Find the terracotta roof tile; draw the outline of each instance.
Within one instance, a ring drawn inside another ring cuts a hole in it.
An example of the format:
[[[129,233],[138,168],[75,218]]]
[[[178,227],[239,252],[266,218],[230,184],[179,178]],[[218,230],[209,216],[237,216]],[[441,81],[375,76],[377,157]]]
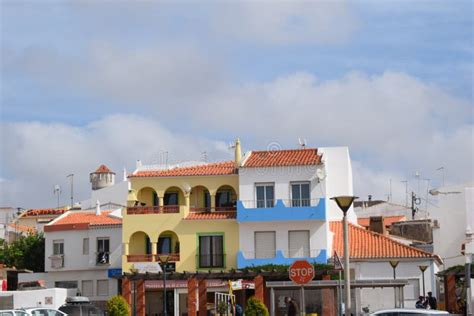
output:
[[[220,175],[228,175],[237,174],[237,170],[234,165],[234,161],[225,161],[227,162],[210,163],[202,165],[183,167],[178,167],[170,169],[164,170],[155,170],[139,171],[129,176],[131,177],[165,177],[188,176],[197,176]]]
[[[421,250],[416,248],[405,245],[381,234],[380,234],[366,230],[364,228],[349,224],[349,240],[350,248],[349,253],[351,259],[368,259],[391,258],[436,258],[433,254]],[[333,248],[339,255],[343,254],[343,235],[342,222],[334,221],[330,223],[330,230],[334,233],[333,240]]]
[[[220,211],[218,212],[202,212],[198,213],[190,212],[188,216],[184,219],[189,220],[219,220],[232,219],[236,219],[236,214],[238,214],[234,211]]]
[[[391,216],[383,217],[383,219],[385,227],[389,227],[392,223],[406,220],[406,216],[402,215],[400,216]],[[367,217],[363,218],[358,218],[358,224],[361,226],[365,227],[369,227],[370,223],[370,217]]]
[[[314,148],[309,148],[305,149],[281,150],[257,151],[252,151],[249,156],[245,161],[243,167],[273,167],[286,166],[309,165],[317,165],[321,163],[322,155],[318,155],[318,150]]]
[[[36,228],[25,225],[15,224],[9,224],[9,228],[10,228],[13,230],[25,233],[34,233],[36,232]]]
[[[117,225],[122,225],[122,219],[117,217],[109,216],[112,211],[102,211],[100,215],[96,215],[94,211],[72,211],[64,217],[51,224],[45,226],[45,231],[71,230],[78,229],[87,229],[92,226]]]
[[[53,216],[57,216],[61,215],[66,212],[66,209],[32,209],[28,210],[21,215],[21,217],[27,217],[46,216],[50,215]]]
[[[109,169],[106,165],[103,164],[99,166],[94,173],[111,173],[115,174],[114,172]]]

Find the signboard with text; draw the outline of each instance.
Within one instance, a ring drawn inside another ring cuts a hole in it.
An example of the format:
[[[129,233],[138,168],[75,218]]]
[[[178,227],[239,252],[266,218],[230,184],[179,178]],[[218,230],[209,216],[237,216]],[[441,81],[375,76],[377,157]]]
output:
[[[297,260],[299,261],[296,261],[290,266],[289,271],[289,278],[295,283],[302,285],[306,284],[314,278],[315,274],[314,266],[307,261],[305,260]]]

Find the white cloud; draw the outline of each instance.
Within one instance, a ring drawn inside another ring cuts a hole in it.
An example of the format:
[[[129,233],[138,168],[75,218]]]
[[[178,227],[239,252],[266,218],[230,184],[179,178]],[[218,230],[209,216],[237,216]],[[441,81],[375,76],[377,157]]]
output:
[[[25,207],[37,207],[54,206],[53,185],[60,184],[63,188],[62,200],[67,203],[69,196],[69,183],[65,176],[71,173],[75,173],[75,201],[86,198],[90,188],[88,175],[103,162],[118,174],[117,178],[121,179],[122,167],[128,167],[129,172],[135,168],[134,162],[138,159],[142,159],[144,163],[164,163],[164,150],[169,152],[169,163],[185,160],[200,160],[202,151],[207,151],[208,158],[214,160],[231,159],[231,153],[226,149],[225,142],[194,136],[183,135],[167,130],[159,122],[139,116],[131,115],[111,115],[101,120],[93,122],[83,127],[75,127],[63,124],[31,122],[2,124],[1,130],[4,137],[3,148],[1,154],[4,169],[8,171],[7,180],[0,182],[0,205],[9,205]]]

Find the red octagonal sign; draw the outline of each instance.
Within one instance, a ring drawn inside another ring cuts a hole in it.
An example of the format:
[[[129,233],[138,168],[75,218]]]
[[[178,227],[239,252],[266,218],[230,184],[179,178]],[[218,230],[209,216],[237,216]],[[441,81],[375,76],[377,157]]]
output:
[[[308,262],[309,261],[303,260],[300,260],[296,261],[290,266],[289,271],[289,276],[292,281],[298,284],[305,284],[309,282],[313,279],[315,275],[315,271],[313,265]]]

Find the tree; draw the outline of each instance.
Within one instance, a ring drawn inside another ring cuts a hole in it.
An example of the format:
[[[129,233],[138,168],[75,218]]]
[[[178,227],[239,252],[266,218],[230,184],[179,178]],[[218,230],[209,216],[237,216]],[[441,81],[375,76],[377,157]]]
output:
[[[44,255],[45,251],[45,244],[44,235],[41,233],[31,233],[26,236],[22,236],[11,243],[3,245],[3,249],[0,249],[0,257],[7,266],[14,267],[18,269],[27,269],[36,272],[44,272],[44,263],[45,259]]]
[[[247,304],[245,310],[245,315],[248,316],[269,316],[268,308],[264,305],[265,304],[255,297],[251,297],[247,302]]]
[[[129,307],[126,301],[122,296],[118,295],[117,295],[108,300],[107,305],[108,316],[128,316],[130,311],[129,312]]]

